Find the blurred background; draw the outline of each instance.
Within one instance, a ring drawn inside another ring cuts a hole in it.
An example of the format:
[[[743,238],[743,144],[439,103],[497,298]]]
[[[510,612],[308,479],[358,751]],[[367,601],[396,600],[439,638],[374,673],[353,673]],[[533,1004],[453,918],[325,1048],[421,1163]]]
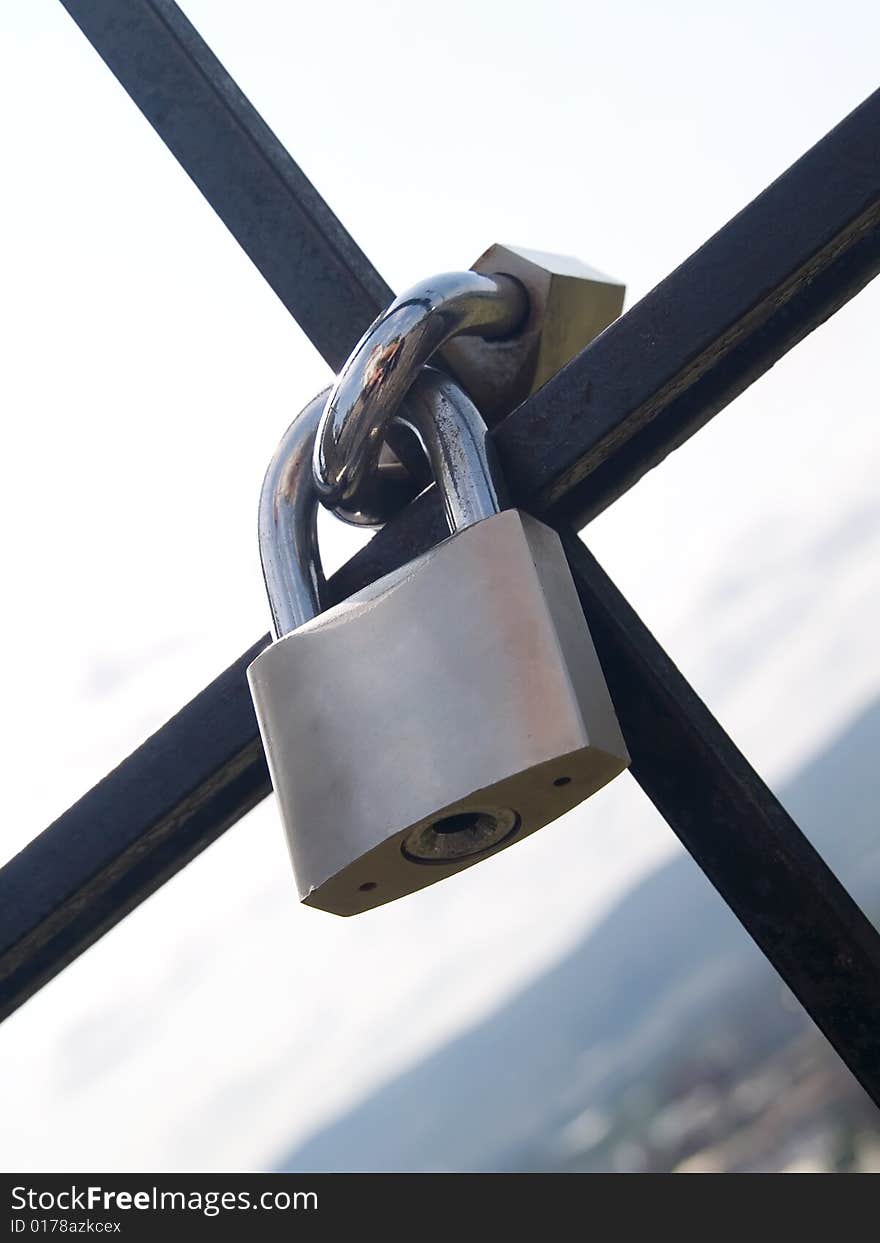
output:
[[[0,1027],[0,1169],[15,1170],[769,1170],[880,1169],[878,1115],[627,774],[563,820],[482,867],[353,921],[298,907],[274,804],[265,802]],[[6,177],[2,201],[2,396],[6,427],[0,493],[6,590],[2,613],[4,802],[0,862],[11,856],[269,627],[255,538],[257,496],[265,465],[292,415],[328,381],[328,370],[56,0],[4,4],[0,72]],[[398,290],[435,271],[466,267],[494,240],[572,254],[626,282],[630,306],[876,87],[880,9],[866,0],[648,4],[474,2],[289,5],[273,0],[185,0],[185,12],[386,278]],[[878,592],[880,588],[876,347],[880,282],[857,298],[583,533],[589,546],[872,918],[880,914]],[[322,546],[331,569],[352,553],[354,535],[327,521]]]

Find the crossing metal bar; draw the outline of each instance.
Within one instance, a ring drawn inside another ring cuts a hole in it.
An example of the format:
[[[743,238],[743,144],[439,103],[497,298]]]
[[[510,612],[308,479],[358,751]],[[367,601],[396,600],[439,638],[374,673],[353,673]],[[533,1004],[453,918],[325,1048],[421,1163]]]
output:
[[[394,296],[390,289],[173,0],[60,0],[63,5],[325,360],[338,372],[356,340]],[[425,466],[411,437],[392,427],[388,442],[418,482],[427,482]]]
[[[632,774],[688,851],[876,1104],[880,1105],[880,939],[877,932],[574,533],[563,536],[570,565],[632,757]]]
[[[618,497],[736,397],[804,337],[850,299],[880,270],[880,93],[879,89],[507,419],[497,436],[507,480],[520,500],[535,512],[550,511],[580,527]]]
[[[497,441],[508,482],[521,505],[584,525],[716,414],[798,342],[863,287],[880,269],[880,95],[877,91],[504,422]],[[60,0],[332,368],[338,371],[355,341],[394,295],[179,9],[171,0]],[[393,445],[412,466],[406,440]]]
[[[566,552],[633,760],[632,774],[871,1097],[880,1105],[880,936],[575,535],[565,531]],[[245,677],[246,665],[269,640],[268,635],[0,871],[0,1020],[269,793],[270,785]],[[386,571],[407,558],[401,545],[385,540]]]
[[[597,513],[861,287],[877,269],[877,99],[875,95],[502,425],[496,438],[516,499],[558,522]],[[880,990],[880,939],[570,531],[565,534],[569,556],[619,707],[638,779],[717,888],[874,1098],[878,1100],[877,1007]],[[8,1013],[264,796],[269,786],[242,670],[264,639],[0,872],[0,1015]],[[334,367],[389,292],[174,5],[163,0],[62,0],[269,281]],[[430,492],[379,535],[334,581],[338,597],[441,535]]]
[[[392,292],[175,3],[170,0],[61,0],[62,4],[332,369],[340,370],[355,341],[393,297]]]
[[[268,639],[267,635],[0,870],[0,1021],[270,793],[271,787],[245,678],[245,669]]]

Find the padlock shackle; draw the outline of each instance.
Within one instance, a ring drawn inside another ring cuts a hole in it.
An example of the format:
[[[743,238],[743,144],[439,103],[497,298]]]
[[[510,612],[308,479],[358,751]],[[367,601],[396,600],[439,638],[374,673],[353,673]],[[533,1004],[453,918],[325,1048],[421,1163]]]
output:
[[[514,334],[528,315],[528,296],[519,281],[507,275],[485,275],[470,271],[446,273],[423,282],[399,296],[365,333],[341,371],[332,390],[316,438],[313,461],[316,486],[324,504],[344,515],[356,514],[359,525],[382,525],[391,514],[380,508],[375,480],[381,450],[389,427],[418,376],[433,355],[455,335],[476,335],[495,340]]]
[[[314,617],[321,609],[325,583],[318,547],[317,528],[318,498],[313,479],[311,462],[315,437],[330,389],[325,389],[300,412],[288,428],[269,464],[261,490],[258,525],[260,556],[276,637],[280,637]]]
[[[484,420],[474,404],[456,381],[431,367],[424,367],[408,393],[403,409],[392,421],[408,427],[417,435],[429,460],[433,477],[442,501],[449,531],[455,534],[500,511],[502,504],[501,476],[497,464],[494,447]]]
[[[277,638],[317,616],[324,604],[325,584],[317,537],[317,511],[319,498],[312,471],[313,448],[329,390],[324,390],[303,409],[284,434],[265,475],[259,509],[259,542],[264,578]],[[455,381],[430,367],[422,369],[398,418],[418,437],[427,455],[443,502],[450,533],[454,534],[498,512],[501,506],[492,442],[478,410]]]

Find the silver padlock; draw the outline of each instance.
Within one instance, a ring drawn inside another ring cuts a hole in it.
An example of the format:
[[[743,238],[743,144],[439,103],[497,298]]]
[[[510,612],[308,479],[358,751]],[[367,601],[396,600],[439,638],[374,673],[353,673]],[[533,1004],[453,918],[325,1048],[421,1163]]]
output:
[[[247,672],[301,900],[340,915],[357,914],[444,879],[528,836],[593,794],[629,764],[626,748],[557,534],[524,512],[500,509],[485,424],[456,383],[427,367],[420,370],[408,394],[404,416],[428,453],[450,524],[450,538],[332,608],[319,612],[323,582],[316,542],[316,492],[309,461],[327,395],[316,398],[290,427],[267,473],[261,501],[260,551],[278,639],[257,657]]]

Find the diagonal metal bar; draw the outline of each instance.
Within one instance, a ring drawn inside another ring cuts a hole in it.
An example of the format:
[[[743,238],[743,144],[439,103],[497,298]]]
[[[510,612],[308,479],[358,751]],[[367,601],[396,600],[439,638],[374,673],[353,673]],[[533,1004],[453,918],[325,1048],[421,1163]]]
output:
[[[267,635],[0,870],[0,1020],[11,1012],[272,791],[245,677],[246,667],[268,640]]]
[[[333,370],[341,368],[355,341],[394,295],[176,4],[168,0],[61,0],[62,4]]]
[[[569,531],[562,540],[632,757],[632,774],[711,882],[876,1104],[880,1105],[880,936],[762,780],[755,772],[583,544]]]
[[[880,937],[572,531],[563,533],[566,551],[633,760],[633,775],[771,962],[875,1101],[880,1102]],[[269,783],[244,672],[266,637],[0,871],[0,1019],[5,1016],[268,793]]]
[[[606,508],[852,297],[880,270],[880,91],[874,93],[713,237],[492,431],[509,488],[517,503],[555,523],[566,522],[579,527]],[[430,492],[408,508],[405,531],[399,523],[389,524],[343,572],[338,589],[345,596],[374,578],[386,561],[386,543],[412,557],[443,537],[442,514]]]
[[[496,443],[513,494],[526,507],[581,527],[729,403],[799,341],[861,289],[880,269],[880,91],[874,93],[693,255],[508,418],[497,431]],[[332,367],[338,370],[358,337],[393,294],[172,0],[62,0],[62,3]],[[393,444],[418,475],[406,443]]]
[[[498,429],[497,442],[509,484],[524,505],[581,527],[714,416],[804,337],[856,294],[880,269],[880,94],[878,90],[514,413]]]
[[[613,328],[610,354],[606,335],[505,423],[497,439],[516,493],[542,509],[587,516],[631,483],[853,293],[876,271],[876,200],[870,173],[877,156],[870,135],[877,101],[869,100],[647,299]],[[0,907],[13,913],[0,927],[0,992],[6,1013],[257,801],[267,786],[250,705],[235,689],[241,661],[0,872]],[[743,796],[744,760],[707,714],[701,719],[693,693],[666,678],[666,694],[680,697],[680,712],[655,695],[640,753],[638,730],[631,733],[636,770],[677,830],[787,979],[793,979],[781,910],[757,911],[736,894],[737,875],[729,859],[714,865],[705,823],[695,823],[687,791],[697,765],[696,803],[708,793],[708,810]],[[839,922],[811,927],[813,937],[844,930],[843,956],[855,945],[860,967],[853,977],[853,1010],[806,977],[801,998],[865,1082],[850,1016],[872,1024],[871,998],[877,997],[876,939],[819,859],[797,847],[795,826],[779,816],[773,796],[754,778],[744,810],[757,834],[745,850],[745,875],[783,842],[792,874],[790,891],[799,908],[835,915]],[[69,2],[67,6],[93,40],[126,86],[126,72],[139,82],[138,59],[161,77],[171,57],[187,91],[207,63],[235,89],[173,4],[129,0],[123,5]],[[374,576],[437,531],[429,495],[338,579],[336,592],[346,592],[365,573]],[[664,685],[664,656],[655,645],[627,646],[626,618],[616,617],[611,626],[628,677],[644,676],[644,656],[656,685]],[[721,271],[730,277],[730,260],[746,260],[762,236],[749,231],[768,227],[769,242],[717,316],[705,321]],[[678,717],[680,742],[663,774],[651,768],[650,744],[657,729],[670,728]],[[213,184],[203,145],[170,127],[166,141]],[[798,195],[818,194],[819,208],[786,248],[784,211],[799,210]],[[853,191],[828,195],[817,181],[823,174]],[[204,735],[219,727],[224,744],[213,759]],[[109,843],[88,829],[103,810]],[[575,563],[577,585],[590,596],[589,574]],[[197,104],[182,127],[197,130],[203,119]],[[685,324],[676,330],[675,298],[684,298]],[[171,43],[154,37],[163,19],[174,37]],[[99,919],[88,917],[88,906],[104,901]],[[548,399],[563,422],[551,429]],[[700,742],[709,719],[718,736]],[[26,881],[43,870],[31,897]],[[212,129],[219,145],[235,139]],[[336,268],[347,294],[345,265]],[[621,460],[618,479],[608,464]],[[129,815],[109,823],[120,808]],[[620,716],[630,734],[626,706]],[[602,401],[592,403],[599,382]],[[593,474],[592,494],[583,484]],[[273,255],[262,255],[273,272]],[[176,107],[172,90],[165,105]]]

